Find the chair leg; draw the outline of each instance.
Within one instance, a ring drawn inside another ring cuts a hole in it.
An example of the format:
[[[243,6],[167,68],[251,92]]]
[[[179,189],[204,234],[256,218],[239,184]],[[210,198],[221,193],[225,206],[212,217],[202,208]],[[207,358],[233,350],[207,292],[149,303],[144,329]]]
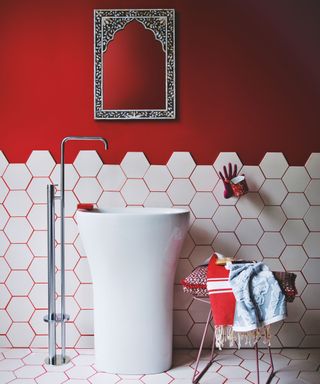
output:
[[[198,372],[198,367],[200,360],[201,355],[206,334],[207,334],[208,327],[212,318],[212,313],[210,308],[208,315],[207,321],[205,326],[203,334],[197,357],[195,364],[194,373],[192,380],[192,383],[195,384],[199,382],[199,381],[214,362],[214,348],[215,338],[213,335],[213,343],[212,345],[210,359],[208,363],[203,369],[202,371]]]
[[[266,384],[267,384],[270,382],[274,375],[274,367],[271,349],[269,345],[268,348],[268,350],[270,358],[270,366],[268,369],[268,373],[271,367],[271,370],[268,377],[266,381]],[[260,378],[259,359],[259,353],[258,340],[255,344],[256,357],[257,375],[257,384],[260,384]]]

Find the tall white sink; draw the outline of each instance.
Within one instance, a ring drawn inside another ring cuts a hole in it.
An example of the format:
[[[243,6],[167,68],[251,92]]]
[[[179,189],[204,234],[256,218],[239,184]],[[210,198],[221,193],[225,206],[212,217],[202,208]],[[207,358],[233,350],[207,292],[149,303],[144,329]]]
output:
[[[174,279],[178,257],[187,231],[189,220],[189,210],[174,208],[128,208],[98,209],[90,211],[78,210],[77,218],[80,234],[89,263],[93,281],[94,303],[94,322],[96,367],[102,371],[126,374],[143,374],[160,373],[170,368],[172,361],[172,337],[173,293]]]

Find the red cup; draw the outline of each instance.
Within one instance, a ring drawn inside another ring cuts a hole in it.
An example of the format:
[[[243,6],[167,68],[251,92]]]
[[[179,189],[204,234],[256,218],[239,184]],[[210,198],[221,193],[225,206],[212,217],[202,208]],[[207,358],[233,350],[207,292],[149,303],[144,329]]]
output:
[[[248,187],[244,176],[242,175],[238,176],[236,176],[236,177],[230,180],[231,187],[233,191],[234,196],[239,197],[247,193],[248,191]]]

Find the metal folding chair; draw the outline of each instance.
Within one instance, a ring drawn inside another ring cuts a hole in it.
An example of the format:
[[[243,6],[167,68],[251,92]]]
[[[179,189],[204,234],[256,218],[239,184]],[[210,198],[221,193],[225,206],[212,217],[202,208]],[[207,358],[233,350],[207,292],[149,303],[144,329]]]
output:
[[[194,384],[198,383],[211,366],[215,360],[217,353],[215,353],[215,335],[213,332],[213,338],[211,350],[210,358],[208,362],[204,368],[200,371],[198,371],[198,367],[203,349],[205,339],[210,323],[212,319],[212,313],[210,303],[210,301],[199,297],[193,296],[195,300],[207,303],[210,307],[208,314],[207,320],[205,326],[196,360],[192,382]],[[269,375],[267,379],[266,384],[270,382],[274,374],[274,368],[271,349],[268,345],[268,350],[270,358],[270,366],[267,371]],[[254,346],[256,353],[257,380],[257,384],[260,384],[260,379],[259,356],[259,351],[258,342],[256,342]]]

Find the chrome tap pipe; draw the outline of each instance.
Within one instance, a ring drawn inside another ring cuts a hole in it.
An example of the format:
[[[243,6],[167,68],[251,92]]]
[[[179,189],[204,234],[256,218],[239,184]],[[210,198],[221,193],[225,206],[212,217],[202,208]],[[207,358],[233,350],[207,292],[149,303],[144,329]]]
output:
[[[63,362],[66,360],[65,347],[66,349],[66,326],[65,321],[69,318],[65,311],[65,146],[66,142],[71,141],[100,141],[104,143],[105,150],[109,149],[108,148],[108,143],[105,138],[94,136],[68,136],[63,139],[61,143],[60,181],[60,219],[61,253],[61,358]]]
[[[60,365],[68,363],[70,359],[66,355],[65,351],[66,347],[66,322],[70,318],[65,309],[65,143],[72,140],[77,141],[103,141],[106,150],[108,147],[108,143],[103,137],[85,136],[70,136],[63,139],[61,143],[60,186],[60,196],[55,196],[55,185],[51,184],[47,184],[47,216],[48,238],[48,314],[44,317],[44,321],[48,323],[48,356],[45,361],[48,365]],[[61,223],[60,227],[61,237],[61,285],[60,289],[61,301],[61,306],[60,313],[56,313],[56,281],[55,270],[56,266],[55,261],[55,200],[60,198],[60,217]],[[61,355],[57,355],[56,338],[56,324],[61,323]]]
[[[48,323],[48,364],[55,365],[56,361],[56,313],[55,290],[55,224],[54,226],[55,218],[55,201],[54,203],[55,195],[55,186],[52,184],[47,184],[47,217],[48,239],[48,314],[45,319]]]

